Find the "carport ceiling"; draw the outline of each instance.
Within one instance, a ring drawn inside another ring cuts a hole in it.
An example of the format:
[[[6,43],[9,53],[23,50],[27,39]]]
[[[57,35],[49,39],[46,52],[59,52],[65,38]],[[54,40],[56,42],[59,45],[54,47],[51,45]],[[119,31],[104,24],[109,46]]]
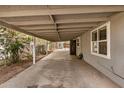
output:
[[[74,6],[66,5],[68,6],[56,5],[58,6],[52,5],[49,6],[45,5],[18,5],[14,6],[6,5],[4,6],[0,6],[0,24],[7,27],[14,29],[18,31],[45,39],[51,41],[64,41],[73,39],[82,34],[109,20],[110,16],[111,16],[117,13],[122,12],[124,11],[124,6],[76,6],[78,5]]]

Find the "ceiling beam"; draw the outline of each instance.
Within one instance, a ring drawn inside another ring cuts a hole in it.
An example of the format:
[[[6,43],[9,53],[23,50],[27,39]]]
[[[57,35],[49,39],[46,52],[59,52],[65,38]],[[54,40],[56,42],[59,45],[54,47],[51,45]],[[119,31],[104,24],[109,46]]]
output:
[[[34,36],[39,38],[48,40],[49,41],[53,41],[48,39],[47,39],[40,36],[34,33],[29,32],[19,28],[17,26],[10,24],[7,23],[1,20],[0,19],[0,24],[1,26],[6,27],[13,30],[23,33],[29,35]]]
[[[81,23],[88,22],[104,22],[108,20],[108,18],[104,17],[100,17],[102,18],[86,18],[72,19],[65,19],[67,20],[63,19],[56,20],[56,23],[53,24],[57,24],[71,23],[79,23],[83,22]],[[43,25],[48,24],[52,24],[54,23],[50,21],[33,20],[31,21],[25,21],[19,22],[21,21],[15,22],[7,22],[14,25],[29,25],[42,24]]]
[[[70,29],[75,28],[73,29],[80,28],[89,28],[87,27],[91,28],[89,27],[95,27],[99,25],[97,24],[92,24],[86,25],[82,25],[78,24],[80,25],[76,24],[74,25],[70,25],[58,26],[58,29]],[[34,26],[36,27],[19,27],[28,31],[34,31],[37,30],[35,31],[46,30],[55,30],[55,27],[53,26],[36,26],[38,27]]]
[[[82,27],[91,27],[94,26],[92,27],[96,26],[94,27],[98,26],[98,23],[71,23],[73,24],[69,23],[71,24],[60,24],[58,25],[58,29],[63,28],[69,28]],[[56,27],[52,24],[50,25],[48,25],[50,24],[46,25],[37,24],[35,25],[15,25],[23,29],[48,29],[46,28],[50,29],[48,28],[53,29]]]
[[[62,24],[58,25],[58,29],[65,28],[72,28],[85,27],[95,27],[99,25],[97,24],[90,23],[88,24],[84,24],[77,23],[73,24],[70,24],[66,25],[68,24],[64,25],[60,25]]]
[[[48,34],[52,33],[56,33],[57,32],[49,31],[35,31],[37,32],[33,31],[27,31],[32,33],[36,32],[34,33],[48,33]],[[80,32],[84,32],[89,30],[78,30],[74,31],[76,30],[72,31],[68,31],[64,30],[66,31],[58,31],[64,33],[64,32],[67,33],[65,32],[69,33]]]
[[[82,31],[71,31],[73,32],[69,31],[62,31],[59,33],[66,33],[64,34],[69,33],[71,33],[69,34],[74,33],[79,33],[86,32],[88,30],[84,30]]]
[[[52,32],[56,31],[56,29],[44,28],[39,28],[41,29],[37,28],[27,29],[23,28],[24,30],[29,31],[52,31]],[[94,28],[92,27],[71,27],[69,28],[60,28],[57,30],[79,30],[77,29],[87,30],[91,28]]]
[[[50,29],[52,28],[39,28],[29,29],[25,29],[24,27],[25,30],[30,31],[46,31],[47,30],[56,31],[56,29],[54,28]]]
[[[75,33],[74,35],[64,34],[62,34],[62,39],[61,37],[62,42],[64,40],[69,40],[74,39],[79,36],[83,34],[84,33]],[[63,36],[64,36],[64,37],[63,38]],[[65,39],[65,37],[66,37],[66,38]]]
[[[48,37],[51,36],[56,37],[58,35],[54,34],[41,34],[40,37],[41,35],[44,36]],[[38,34],[39,34],[39,33],[38,32]]]
[[[14,29],[13,30],[21,32],[29,35],[33,35],[33,34],[22,29],[18,28],[18,27],[11,24],[9,24],[5,22],[0,20],[0,25],[6,27],[10,29]]]
[[[91,28],[85,28],[81,27],[79,28],[70,28],[66,29],[68,28],[64,29],[58,29],[58,32],[73,32],[76,31],[74,32],[79,31],[87,31],[93,29]],[[50,32],[51,34],[52,32],[55,33],[57,31],[53,29],[44,29],[46,30],[40,29],[32,29],[34,30],[29,29],[31,30],[27,30],[25,31],[32,32],[36,32],[34,33],[39,32],[43,33],[41,32],[45,33],[49,32],[48,33]],[[57,32],[57,34],[58,34],[58,33]]]
[[[61,40],[60,35],[58,31],[57,25],[55,21],[55,19],[53,15],[49,15],[50,18],[55,26],[58,36],[59,40]]]
[[[69,19],[63,20],[65,19],[56,20],[56,23],[60,24],[67,23],[73,23],[86,22],[100,22],[107,21],[109,19],[105,17],[100,17],[102,18],[89,18],[79,19],[81,18],[77,19]]]
[[[11,22],[7,22],[14,25],[32,25],[39,24],[43,25],[48,24],[53,24],[51,21],[47,20],[32,20],[28,21],[23,21]]]
[[[40,29],[44,29],[42,30],[49,29],[55,29],[54,25],[52,26],[29,26],[31,27],[27,26],[28,27],[24,26],[26,27],[22,27],[18,26],[21,28],[27,30]]]
[[[80,29],[69,29],[57,30],[60,32],[72,32],[76,31],[74,32],[79,31],[87,31],[91,29],[92,28],[86,29],[81,28],[83,29],[78,28]]]
[[[42,30],[44,29],[34,29],[36,30],[32,29],[34,30],[27,30],[25,31],[32,32],[56,32],[56,30],[50,29]]]
[[[25,25],[21,24],[23,25],[17,25],[15,26],[22,27],[54,27],[54,25],[52,24],[35,24],[31,25],[29,24]]]
[[[75,27],[73,28],[61,28],[58,30],[79,30],[77,29],[87,30],[93,27]]]
[[[45,8],[37,9],[38,8],[34,9],[22,9],[24,10],[17,9],[15,12],[15,9],[14,9],[10,11],[8,10],[10,9],[3,9],[6,11],[0,11],[0,17],[10,17],[25,16],[30,16],[45,15],[49,15],[49,10],[50,12],[50,14],[53,15],[58,15],[62,14],[60,15],[67,14],[74,14],[89,13],[94,13],[109,12],[119,12],[124,11],[124,6],[120,6],[114,5],[116,6],[111,5],[107,6],[85,6],[75,7],[75,6],[70,8],[68,7],[69,8],[64,8],[64,5],[63,8],[49,8],[43,9]],[[14,7],[13,5],[12,7]]]
[[[47,39],[48,40],[54,41],[58,41],[58,37],[55,37],[58,35],[53,36],[49,35],[48,36],[46,35],[41,35],[43,34],[39,35],[40,36],[43,38]]]

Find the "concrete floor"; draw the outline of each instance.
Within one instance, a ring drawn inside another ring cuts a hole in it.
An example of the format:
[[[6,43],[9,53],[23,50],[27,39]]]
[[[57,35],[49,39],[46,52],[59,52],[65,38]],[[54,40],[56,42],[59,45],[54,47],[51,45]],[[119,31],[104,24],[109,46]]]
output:
[[[12,87],[16,88],[20,88],[29,87],[27,88],[39,87],[48,88],[46,87],[55,88],[59,88],[57,87],[64,88],[92,88],[105,87],[120,87],[114,83],[104,75],[98,71],[94,68],[83,61],[76,58],[75,56],[71,56],[69,55],[69,51],[65,50],[57,50],[55,51],[46,57],[39,61],[39,62],[32,66],[27,69],[1,85],[0,86],[1,87],[8,87],[8,88]]]

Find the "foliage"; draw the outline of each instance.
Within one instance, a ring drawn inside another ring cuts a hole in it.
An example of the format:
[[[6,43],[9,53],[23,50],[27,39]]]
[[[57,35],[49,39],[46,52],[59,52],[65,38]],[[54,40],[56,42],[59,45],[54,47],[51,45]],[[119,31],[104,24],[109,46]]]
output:
[[[5,49],[7,54],[10,54],[10,61],[13,63],[19,62],[21,60],[19,58],[21,57],[19,56],[21,52],[21,49],[25,48],[24,47],[24,46],[20,41],[16,40],[10,44],[9,45],[6,49]]]
[[[5,27],[0,27],[0,57],[3,56],[5,56],[1,58],[5,60],[5,62],[6,66],[9,62],[9,64],[11,63],[15,63],[19,62],[23,60],[32,60],[32,52],[30,44],[31,40],[32,42],[32,37],[22,33],[14,31]],[[37,39],[36,42],[37,40],[36,45],[37,43],[36,50],[36,56],[38,56],[42,54],[46,54],[46,43],[47,41],[42,39],[36,38]]]
[[[46,48],[45,47],[47,46],[43,45],[37,45],[36,48],[36,55],[42,55],[40,54],[45,55],[46,55]]]
[[[6,61],[10,61],[11,63],[15,63],[20,62],[20,57],[22,53],[23,55],[24,50],[23,50],[27,44],[29,44],[31,40],[31,38],[26,36],[27,35],[21,35],[20,33],[6,29],[7,28],[2,27],[0,31],[0,43],[4,48],[4,53],[3,53],[5,56]]]

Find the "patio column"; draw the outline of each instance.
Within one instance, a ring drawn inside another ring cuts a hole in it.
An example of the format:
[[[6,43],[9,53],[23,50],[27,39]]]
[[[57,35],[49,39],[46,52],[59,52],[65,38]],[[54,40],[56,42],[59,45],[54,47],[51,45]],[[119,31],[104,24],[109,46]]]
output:
[[[48,41],[46,41],[46,55],[48,55]]]
[[[33,51],[32,49],[33,57],[33,64],[37,63],[36,62],[36,51],[35,53],[36,49],[35,50],[36,43],[36,39],[37,38],[33,37]]]

